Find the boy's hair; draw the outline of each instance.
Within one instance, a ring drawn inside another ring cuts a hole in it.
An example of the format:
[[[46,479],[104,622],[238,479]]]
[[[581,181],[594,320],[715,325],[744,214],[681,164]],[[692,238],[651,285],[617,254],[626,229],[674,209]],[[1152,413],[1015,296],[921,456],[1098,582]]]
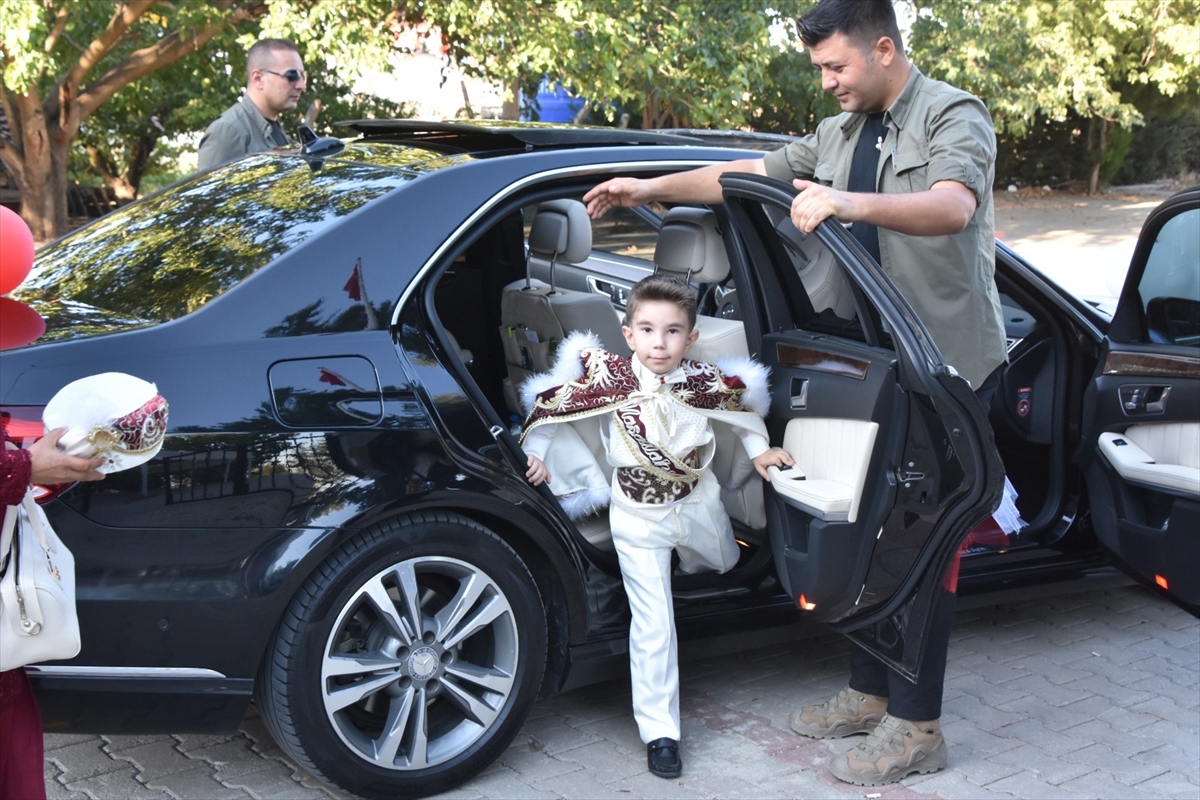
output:
[[[822,0],[797,20],[800,37],[806,47],[812,47],[839,33],[844,35],[862,50],[872,47],[879,38],[886,36],[892,39],[898,51],[903,52],[903,46],[892,0]]]
[[[272,63],[274,55],[279,52],[288,51],[299,53],[297,46],[290,40],[275,38],[265,38],[257,41],[247,52],[247,76],[256,69],[265,69]]]
[[[688,315],[689,332],[695,328],[697,313],[697,301],[695,292],[689,284],[674,275],[658,273],[638,281],[632,288],[626,299],[626,322],[630,325],[640,303],[648,301],[663,301],[673,303]]]

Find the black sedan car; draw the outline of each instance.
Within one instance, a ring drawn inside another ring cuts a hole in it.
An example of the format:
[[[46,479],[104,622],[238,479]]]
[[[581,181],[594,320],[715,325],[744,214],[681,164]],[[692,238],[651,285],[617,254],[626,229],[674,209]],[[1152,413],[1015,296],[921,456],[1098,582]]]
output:
[[[523,480],[518,388],[524,377],[548,366],[565,334],[586,328],[615,350],[627,288],[655,268],[683,274],[701,293],[699,359],[751,354],[772,368],[771,442],[791,450],[807,479],[761,482],[730,446],[716,468],[743,556],[729,574],[676,576],[675,608],[682,640],[714,644],[750,630],[791,630],[801,618],[830,624],[910,676],[919,670],[930,595],[967,534],[997,506],[1007,472],[1026,526],[972,546],[963,566],[961,592],[1034,592],[1124,570],[1197,610],[1200,514],[1200,189],[1182,192],[1149,216],[1115,318],[1065,294],[1009,249],[997,244],[997,276],[1009,327],[1011,362],[990,411],[943,361],[919,319],[876,264],[833,220],[804,237],[787,220],[792,187],[747,175],[728,176],[723,205],[625,210],[593,223],[578,198],[610,175],[652,176],[747,156],[749,152],[656,132],[511,124],[356,121],[349,141],[311,139],[301,148],[254,155],[187,180],[102,218],[43,249],[17,297],[47,320],[41,340],[0,354],[0,406],[15,439],[40,434],[41,409],[62,385],[95,372],[122,371],[155,383],[171,407],[164,448],[152,462],[96,483],[44,488],[47,515],[76,558],[83,650],[74,660],[32,668],[46,724],[61,732],[233,731],[253,698],[281,746],[318,777],[364,797],[419,796],[449,789],[485,768],[512,739],[536,697],[611,678],[627,668],[628,612],[604,512],[574,519],[548,490]]]

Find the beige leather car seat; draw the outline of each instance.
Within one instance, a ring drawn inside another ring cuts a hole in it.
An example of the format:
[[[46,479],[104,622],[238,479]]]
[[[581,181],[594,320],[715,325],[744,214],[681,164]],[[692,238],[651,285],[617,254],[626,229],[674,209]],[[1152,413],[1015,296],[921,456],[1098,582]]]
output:
[[[578,264],[590,257],[592,246],[591,224],[583,204],[573,200],[553,200],[541,204],[534,217],[528,239],[528,258],[542,258],[550,262],[551,284],[529,277],[527,262],[527,277],[504,286],[501,296],[501,334],[507,365],[508,377],[505,382],[505,398],[511,411],[520,413],[516,390],[530,374],[548,369],[552,364],[555,348],[572,331],[591,331],[607,349],[623,354],[628,353],[618,316],[608,296],[560,288],[555,285],[554,272],[558,263]]]
[[[657,271],[670,273],[693,283],[720,283],[728,277],[730,268],[723,240],[717,226],[716,216],[711,210],[683,206],[670,209],[664,217],[657,241],[654,260]],[[725,357],[749,357],[743,322],[734,320],[698,315],[696,327],[700,334],[688,357],[712,362]]]
[[[664,216],[657,243],[654,258],[657,271],[673,274],[691,283],[720,283],[729,276],[730,266],[715,214],[706,208],[674,207]],[[736,434],[722,425],[716,429],[716,448],[712,469],[722,487],[722,501],[731,518],[744,523],[752,529],[763,529],[766,524],[762,485]],[[740,320],[698,315],[696,327],[700,334],[688,357],[714,363],[725,358],[745,358],[749,356],[744,326]]]

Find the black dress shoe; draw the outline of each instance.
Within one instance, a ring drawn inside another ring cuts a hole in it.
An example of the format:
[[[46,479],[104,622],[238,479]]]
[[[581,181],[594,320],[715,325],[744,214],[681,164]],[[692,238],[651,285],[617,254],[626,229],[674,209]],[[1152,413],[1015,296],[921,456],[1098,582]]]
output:
[[[664,737],[650,742],[647,746],[648,768],[651,773],[661,778],[675,778],[680,776],[682,771],[682,763],[679,753],[678,744],[676,740]]]

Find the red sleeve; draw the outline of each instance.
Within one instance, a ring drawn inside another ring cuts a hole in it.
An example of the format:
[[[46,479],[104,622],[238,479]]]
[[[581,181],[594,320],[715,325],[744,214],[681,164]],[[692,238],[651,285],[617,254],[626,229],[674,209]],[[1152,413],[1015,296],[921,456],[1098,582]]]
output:
[[[0,455],[0,505],[19,505],[29,485],[31,474],[31,456],[29,452],[21,450],[11,450],[6,447]]]

